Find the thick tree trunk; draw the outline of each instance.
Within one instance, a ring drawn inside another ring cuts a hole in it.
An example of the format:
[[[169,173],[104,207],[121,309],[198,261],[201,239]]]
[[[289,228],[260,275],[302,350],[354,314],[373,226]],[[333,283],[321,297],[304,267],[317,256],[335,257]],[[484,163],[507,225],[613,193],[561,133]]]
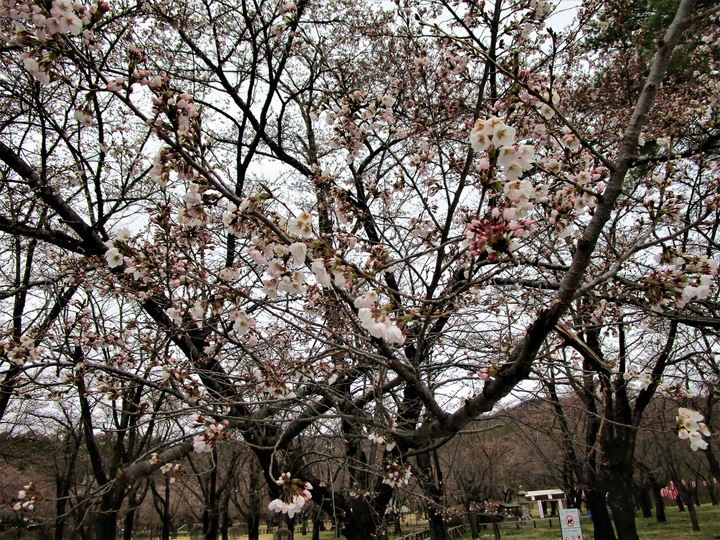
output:
[[[208,519],[207,528],[205,534],[205,540],[217,540],[219,532],[219,515],[211,508],[208,513]]]
[[[133,488],[128,493],[128,511],[125,516],[123,522],[123,540],[132,540],[137,514],[138,516],[137,490]]]
[[[708,482],[709,487],[714,485],[716,479],[720,480],[720,463],[714,455],[713,450],[713,445],[712,441],[708,440],[707,443],[707,448],[703,451],[707,459],[711,474],[712,478]]]
[[[229,513],[227,507],[223,508],[221,513],[220,528],[220,532],[222,540],[229,540],[229,530],[230,524]]]
[[[646,484],[638,489],[636,493],[637,502],[642,512],[644,518],[652,518],[652,513],[650,496],[651,486]]]
[[[697,514],[694,504],[688,504],[688,509],[689,515],[691,520],[692,530],[699,533],[700,529]]]
[[[205,502],[206,507],[203,515],[204,519],[204,530],[205,540],[217,540],[219,532],[219,498],[217,492],[217,476],[218,472],[217,463],[218,463],[217,448],[213,448],[213,466],[210,472],[209,485],[207,498]]]
[[[474,540],[479,538],[479,532],[478,528],[476,515],[473,513],[469,513],[468,516],[471,532],[471,538]]]
[[[442,512],[438,512],[433,506],[429,510],[429,522],[430,536],[431,540],[450,540],[447,530],[447,527]]]
[[[261,510],[260,494],[260,479],[257,470],[253,470],[250,474],[249,481],[249,490],[252,495],[250,499],[247,513],[243,512],[243,516],[248,525],[249,540],[259,540],[259,529],[261,518],[260,514]]]
[[[442,475],[436,453],[432,457],[430,452],[428,452],[417,456],[417,462],[421,487],[429,501],[427,507],[428,523],[431,540],[450,540],[442,511],[438,510],[442,507],[443,498]],[[433,469],[433,465],[431,457],[435,458],[435,469]]]
[[[605,497],[605,494],[595,489],[588,489],[586,492],[586,504],[591,513],[594,529],[594,540],[616,540],[616,538],[612,523],[608,515]]]
[[[377,514],[365,499],[355,499],[349,511],[344,517],[342,533],[348,540],[365,540],[369,539],[378,533],[378,527],[380,523]]]
[[[608,503],[612,512],[612,517],[617,534],[618,540],[639,540],[636,528],[635,517],[635,511],[632,496],[632,463],[621,462],[613,467],[608,467],[607,482],[609,494]]]
[[[652,485],[652,490],[654,501],[655,501],[656,519],[657,522],[665,522],[667,521],[665,513],[665,505],[662,497],[661,492],[663,485],[658,483],[651,479]]]
[[[117,515],[117,511],[111,510],[106,511],[101,509],[95,516],[95,517],[92,529],[92,540],[115,540],[117,527],[116,523]]]
[[[124,518],[123,523],[123,540],[132,540],[133,536],[133,532],[135,519],[135,509],[130,509],[127,513]]]
[[[69,494],[69,483],[62,479],[57,478],[56,481],[56,491],[57,495],[56,508],[55,533],[55,540],[63,540],[63,536],[66,518],[65,515],[67,503],[67,498]],[[67,483],[67,489],[64,488]]]
[[[67,468],[64,475],[56,475],[56,514],[54,535],[56,540],[63,540],[64,532],[65,528],[67,504],[70,494],[70,487],[74,479],[75,473],[75,466],[79,449],[81,445],[81,438],[68,435],[66,441],[66,456]],[[73,444],[71,446],[70,443],[72,437]]]
[[[684,485],[675,479],[674,480],[679,492],[678,501],[682,498],[685,502],[690,518],[693,532],[699,532],[700,530],[696,509],[693,503],[693,498],[692,487]]]
[[[259,532],[260,518],[259,514],[251,516],[248,522],[249,540],[259,540]]]
[[[313,519],[312,526],[312,540],[320,540],[321,521],[320,514],[319,512],[318,515]]]

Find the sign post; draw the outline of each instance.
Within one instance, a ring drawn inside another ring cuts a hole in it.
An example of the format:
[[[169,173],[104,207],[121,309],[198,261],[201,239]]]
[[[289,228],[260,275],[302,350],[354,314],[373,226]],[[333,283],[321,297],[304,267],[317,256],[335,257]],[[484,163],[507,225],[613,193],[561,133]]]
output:
[[[562,536],[562,540],[583,540],[580,519],[580,513],[578,509],[573,508],[569,509],[560,509],[559,513],[561,525]]]

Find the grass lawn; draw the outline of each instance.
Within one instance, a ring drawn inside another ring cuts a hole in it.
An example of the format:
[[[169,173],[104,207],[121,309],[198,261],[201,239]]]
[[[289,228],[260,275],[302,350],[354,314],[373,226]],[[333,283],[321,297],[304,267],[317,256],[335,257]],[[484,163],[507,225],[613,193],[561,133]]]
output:
[[[666,508],[667,523],[657,523],[653,517],[647,519],[640,517],[636,518],[637,529],[641,540],[713,540],[720,539],[720,506],[714,507],[708,504],[697,508],[698,517],[701,533],[692,533],[690,519],[687,511],[680,513],[676,507],[670,507]],[[559,519],[555,517],[551,528],[548,519],[536,520],[537,528],[527,527],[517,529],[509,524],[505,524],[501,529],[501,535],[502,539],[511,538],[521,540],[562,540]],[[584,540],[593,540],[593,530],[592,523],[589,518],[583,517],[581,521]],[[480,540],[494,540],[494,535],[491,529],[480,531]],[[399,539],[415,530],[422,530],[422,526],[404,528],[403,535],[396,537],[390,535],[391,540],[395,538]],[[0,532],[0,540],[7,538],[18,539],[17,533],[12,531]],[[24,531],[19,538],[30,540],[36,538],[35,532]],[[321,540],[334,539],[334,533],[330,531],[325,531],[321,533]],[[303,536],[298,529],[295,535],[296,540],[308,540],[312,538],[310,534]],[[272,540],[274,535],[262,534],[259,540]],[[189,535],[178,535],[176,540],[190,540]],[[470,533],[466,533],[462,538],[471,539]],[[248,536],[242,536],[237,540],[247,540]]]
[[[647,518],[637,517],[636,524],[640,540],[712,540],[720,538],[720,506],[712,506],[707,504],[697,508],[698,519],[701,531],[697,533],[692,533],[689,515],[687,511],[680,513],[676,507],[666,507],[667,523],[657,523],[654,518]],[[549,528],[548,519],[537,520],[537,528],[525,528],[518,530],[514,528],[501,528],[501,538],[514,538],[526,540],[560,540],[561,534],[558,518],[554,518],[553,526]],[[591,519],[582,517],[583,540],[591,540],[593,536],[593,529]],[[484,540],[494,540],[493,530],[480,531],[480,538]],[[472,536],[467,533],[462,537],[469,540]]]
[[[680,513],[676,507],[666,507],[667,523],[657,523],[654,517],[646,519],[639,516],[636,520],[637,529],[641,540],[715,540],[720,538],[720,506],[714,507],[708,504],[696,508],[701,531],[693,534],[688,511]],[[522,540],[561,540],[561,532],[558,518],[554,516],[551,528],[548,519],[536,520],[537,528],[524,528],[518,529],[506,525],[501,528],[501,537]],[[581,521],[584,540],[593,540],[593,527],[590,518],[583,517]],[[480,540],[494,540],[494,535],[491,529],[480,531]],[[325,531],[321,533],[321,540],[334,539],[334,533],[330,531]],[[423,527],[405,527],[402,534],[399,538]],[[309,540],[311,535],[302,536],[298,530],[295,535],[296,540]],[[259,540],[272,540],[274,536],[262,534]],[[461,538],[470,540],[471,534],[467,533]],[[189,536],[184,538],[179,535],[178,540],[189,540]],[[247,540],[247,536],[242,536],[239,540]],[[397,537],[390,535],[391,540]]]

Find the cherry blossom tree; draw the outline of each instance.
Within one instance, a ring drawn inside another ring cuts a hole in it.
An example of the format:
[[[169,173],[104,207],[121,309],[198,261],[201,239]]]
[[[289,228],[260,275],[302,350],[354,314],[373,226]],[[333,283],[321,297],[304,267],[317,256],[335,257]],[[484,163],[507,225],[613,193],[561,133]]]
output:
[[[416,478],[429,502],[432,538],[444,538],[442,480],[432,452],[476,420],[544,365],[546,353],[582,304],[601,314],[611,298],[647,309],[676,324],[716,327],[712,302],[717,264],[713,261],[717,207],[717,166],[702,153],[717,131],[711,71],[705,85],[665,85],[669,63],[688,26],[718,14],[697,14],[693,0],[680,1],[674,16],[655,29],[659,42],[624,99],[602,91],[620,58],[595,51],[585,40],[606,22],[589,3],[580,10],[577,24],[562,35],[544,28],[553,6],[541,1],[485,4],[405,2],[391,10],[352,2],[91,2],[4,0],[1,15],[5,39],[0,160],[5,164],[0,225],[6,248],[4,298],[13,302],[14,316],[3,322],[1,417],[25,385],[76,398],[101,499],[99,537],[114,538],[114,519],[130,486],[192,452],[213,453],[229,437],[245,442],[276,497],[270,507],[291,516],[309,499],[332,507],[348,539],[375,535],[394,493]],[[340,486],[317,480],[322,470],[299,442],[309,434],[328,439]],[[119,451],[106,463],[93,446],[94,429],[114,418]],[[656,365],[643,373],[654,392],[660,374]],[[700,25],[705,46],[712,50],[715,29]],[[675,117],[665,117],[657,100],[674,103]],[[634,520],[620,534],[635,539]],[[666,86],[685,92],[675,102]],[[625,374],[623,352],[615,365]],[[161,424],[162,438],[150,435]]]

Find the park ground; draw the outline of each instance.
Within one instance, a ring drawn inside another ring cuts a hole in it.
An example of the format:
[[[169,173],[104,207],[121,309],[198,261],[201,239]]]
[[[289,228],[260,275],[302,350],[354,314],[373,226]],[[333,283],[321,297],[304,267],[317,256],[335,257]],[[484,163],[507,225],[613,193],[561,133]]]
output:
[[[697,508],[700,532],[692,532],[688,511],[680,512],[675,507],[666,508],[667,523],[657,523],[654,517],[650,518],[637,517],[636,522],[639,536],[641,540],[714,540],[720,537],[720,506],[712,506],[708,504]],[[517,530],[512,523],[504,523],[501,529],[501,539],[510,538],[520,540],[561,540],[559,522],[558,518],[536,519],[536,527],[524,527]],[[593,529],[591,519],[584,516],[581,520],[584,540],[591,540],[593,536]],[[398,536],[390,535],[391,539],[401,540],[407,534],[421,530],[422,526],[405,528],[403,534]],[[480,531],[480,540],[494,540],[494,533],[489,529]],[[320,534],[321,540],[329,540],[334,538],[334,532],[326,531]],[[294,535],[296,540],[310,540],[311,534],[303,535],[298,532]],[[260,534],[260,540],[272,540],[274,535],[268,534]],[[178,536],[178,540],[189,540],[189,537]],[[466,533],[462,538],[471,539],[470,533]],[[247,536],[242,536],[237,540],[247,540]]]
[[[703,505],[697,508],[700,532],[692,532],[690,518],[688,512],[679,512],[677,508],[671,507],[666,508],[667,523],[657,523],[654,517],[650,518],[637,517],[636,522],[638,533],[641,540],[712,540],[720,538],[720,506]],[[501,539],[507,538],[527,540],[559,540],[561,537],[558,518],[553,518],[553,526],[549,526],[548,519],[536,520],[536,528],[513,529],[506,526],[501,529]],[[593,536],[593,528],[590,518],[582,517],[583,540],[591,540]],[[495,540],[492,530],[480,531],[480,540]],[[471,535],[467,533],[461,538],[470,539]],[[301,539],[304,537],[295,535]]]
[[[657,523],[655,518],[645,518],[638,516],[636,522],[639,535],[641,540],[714,540],[720,537],[720,506],[712,506],[708,504],[697,508],[699,524],[702,531],[694,533],[691,529],[690,519],[687,511],[681,513],[674,507],[666,508],[667,523]],[[525,528],[517,529],[510,523],[505,523],[501,529],[501,539],[510,538],[520,540],[561,540],[559,521],[556,516],[552,520],[552,527],[549,526],[550,519],[536,519],[536,528]],[[584,540],[591,540],[593,536],[593,528],[590,518],[582,517],[582,527]],[[494,533],[490,529],[480,531],[480,540],[494,540]],[[410,527],[404,530],[402,535],[395,536],[390,535],[391,539],[402,539],[405,535],[423,528]],[[329,540],[335,538],[332,530],[321,533],[321,540]],[[310,534],[304,536],[298,533],[294,534],[296,540],[307,540],[311,538]],[[259,540],[272,540],[272,535],[261,535]],[[470,533],[466,533],[462,538],[471,539]],[[248,537],[240,537],[240,540],[246,540]]]
[[[638,517],[636,521],[640,540],[714,540],[720,537],[720,506],[703,505],[697,508],[700,532],[692,532],[688,511],[681,512],[672,507],[666,508],[668,523],[657,523],[655,519]],[[501,529],[501,539],[509,538],[519,540],[561,540],[558,517],[536,520],[536,527],[525,527],[518,529],[511,523],[504,523]],[[582,517],[582,527],[584,540],[591,540],[593,536],[592,524],[589,518]],[[404,530],[402,535],[389,537],[394,540],[401,540],[408,534],[421,530],[423,526],[409,527]],[[494,540],[494,533],[489,529],[480,531],[480,540]],[[321,534],[321,540],[330,540],[334,538],[333,531],[326,531]],[[0,540],[7,538],[18,539],[17,532],[9,536],[4,536],[11,531],[0,532]],[[295,535],[295,540],[310,540],[311,534],[303,535],[298,531]],[[273,540],[273,534],[260,534],[260,540]],[[176,540],[190,540],[189,535],[178,535]],[[18,538],[33,538],[32,534],[25,533]],[[247,540],[247,536],[233,537],[233,540]],[[466,533],[462,538],[471,539],[470,533]]]

